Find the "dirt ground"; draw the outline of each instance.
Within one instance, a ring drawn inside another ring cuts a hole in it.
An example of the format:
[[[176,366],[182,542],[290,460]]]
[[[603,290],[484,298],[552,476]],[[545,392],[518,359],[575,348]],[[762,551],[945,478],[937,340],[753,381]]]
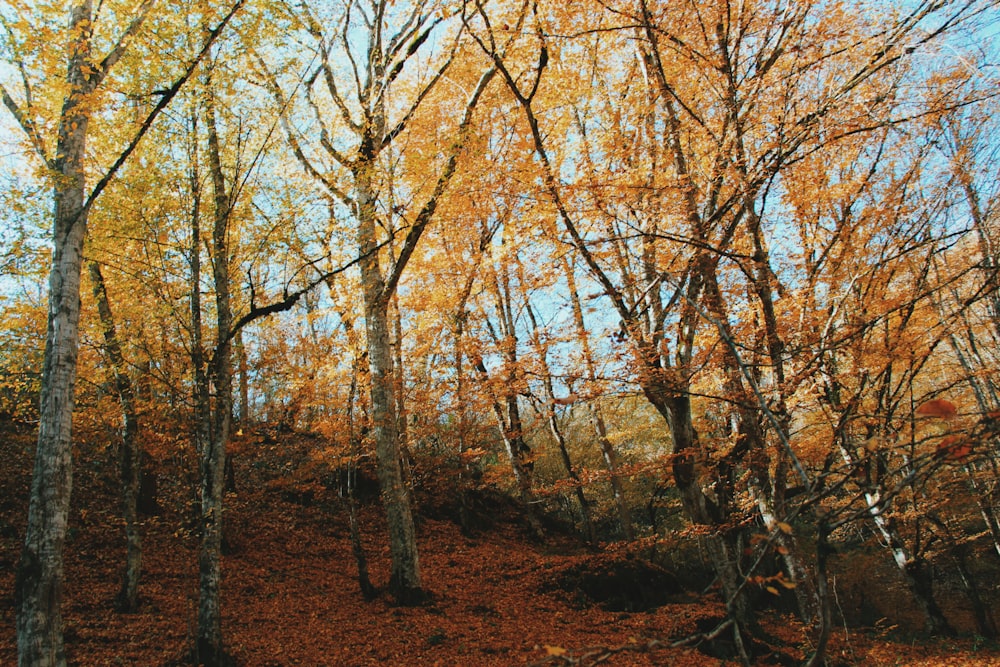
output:
[[[227,496],[223,599],[226,645],[238,665],[275,667],[289,665],[456,665],[471,666],[540,665],[722,665],[738,663],[688,647],[671,647],[676,641],[710,627],[723,614],[716,597],[678,590],[668,593],[663,605],[644,611],[607,609],[574,585],[584,572],[633,571],[616,566],[629,555],[616,549],[589,549],[567,536],[555,535],[545,544],[530,540],[517,522],[500,516],[489,526],[468,536],[439,509],[423,513],[418,524],[421,565],[431,600],[419,607],[396,607],[386,595],[367,602],[359,592],[344,503],[331,491],[311,489],[303,494],[274,474],[275,466],[239,466],[237,492]],[[197,599],[197,538],[176,494],[185,485],[164,477],[160,484],[162,512],[145,520],[141,607],[137,613],[121,614],[112,609],[125,552],[110,455],[84,452],[79,458],[70,532],[66,549],[65,636],[69,660],[72,665],[182,665],[192,645]],[[0,625],[0,665],[16,665],[14,573],[23,532],[30,470],[31,435],[6,433],[0,443]],[[839,629],[828,652],[832,665],[1000,665],[997,647],[976,639],[895,641],[890,628]],[[773,648],[762,653],[759,664],[797,664],[811,650],[810,633],[789,618],[773,612],[761,616]],[[385,585],[389,555],[379,505],[372,501],[362,505],[360,519],[374,584]]]

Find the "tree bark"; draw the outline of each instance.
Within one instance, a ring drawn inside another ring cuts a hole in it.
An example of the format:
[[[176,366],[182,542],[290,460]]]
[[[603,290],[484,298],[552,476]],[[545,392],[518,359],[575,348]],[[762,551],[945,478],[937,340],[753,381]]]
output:
[[[588,396],[587,407],[605,465],[609,473],[611,486],[624,536],[629,541],[634,539],[631,514],[626,499],[619,469],[618,454],[608,436],[604,415],[596,396]],[[582,351],[587,375],[587,381],[591,388],[597,384],[597,372],[590,340],[590,334],[586,327],[581,303],[572,266],[564,254],[561,261],[571,300],[575,327],[578,341]]]
[[[104,337],[104,349],[110,362],[116,390],[121,405],[123,420],[121,435],[122,439],[120,455],[120,475],[126,543],[126,559],[121,588],[116,600],[116,605],[121,611],[130,612],[136,610],[138,602],[138,587],[141,571],[142,549],[138,518],[142,463],[141,450],[138,441],[138,417],[134,390],[123,355],[107,293],[106,284],[97,261],[89,260],[87,264]]]
[[[934,596],[932,574],[923,558],[911,552],[893,524],[893,520],[885,514],[882,488],[880,483],[871,483],[864,493],[865,505],[869,516],[902,576],[904,581],[925,617],[925,630],[931,635],[954,635],[954,630],[944,615]],[[842,458],[849,468],[857,467],[858,463],[851,451],[851,445],[845,442],[846,435],[842,434],[838,439],[838,445]]]
[[[87,223],[84,162],[90,107],[86,98],[93,90],[93,84],[86,72],[89,66],[92,2],[85,0],[73,4],[69,24],[70,41],[67,80],[70,87],[61,111],[54,169],[54,205],[53,254],[49,280],[48,324],[43,366],[39,427],[25,539],[16,577],[18,660],[20,667],[64,666],[62,602],[64,570],[63,554],[72,485],[72,419],[79,338],[80,292],[83,247]]]
[[[201,479],[201,546],[199,560],[199,602],[196,647],[196,659],[207,667],[219,667],[231,664],[231,658],[225,653],[221,623],[221,557],[224,480],[226,449],[229,438],[232,415],[232,368],[230,336],[233,319],[230,300],[228,231],[232,206],[221,164],[221,151],[216,122],[213,91],[209,80],[205,113],[207,128],[209,167],[213,189],[212,269],[215,288],[216,325],[216,342],[209,369],[210,385],[215,387],[214,406],[210,402],[208,411],[203,405],[201,417],[209,421],[199,429],[208,436],[202,444],[200,461]]]
[[[487,289],[493,295],[497,316],[495,324],[488,324],[495,339],[503,360],[501,390],[492,396],[492,407],[510,462],[529,526],[538,540],[544,539],[544,530],[535,510],[532,452],[524,437],[522,419],[520,414],[519,393],[524,382],[519,366],[518,342],[511,295],[508,267],[504,264],[498,276],[495,266],[490,268]],[[475,366],[485,385],[489,386],[489,373],[481,357],[476,356]]]
[[[361,253],[360,267],[361,271],[371,388],[372,418],[382,502],[387,516],[391,556],[390,591],[400,604],[416,604],[423,599],[419,559],[408,489],[405,484],[402,466],[396,407],[393,353],[389,332],[389,298],[379,261],[376,234],[375,192],[372,180],[375,156],[369,154],[355,172],[355,194],[358,216],[358,242]]]
[[[356,428],[354,407],[358,391],[358,380],[361,373],[361,366],[352,323],[346,315],[342,314],[341,321],[349,339],[352,353],[351,379],[347,401],[347,430],[350,452],[345,492],[349,516],[349,528],[353,553],[357,567],[359,588],[365,600],[372,600],[377,596],[378,590],[372,583],[370,578],[367,557],[361,537],[358,515],[358,503],[356,495],[356,485],[357,465],[361,455],[361,437]]]

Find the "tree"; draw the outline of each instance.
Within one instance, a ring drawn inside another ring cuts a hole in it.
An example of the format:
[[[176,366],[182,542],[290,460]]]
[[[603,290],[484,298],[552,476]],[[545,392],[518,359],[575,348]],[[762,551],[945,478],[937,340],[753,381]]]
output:
[[[65,77],[58,84],[65,89],[62,106],[55,118],[55,141],[44,135],[48,123],[35,105],[29,65],[20,54],[35,47],[24,42],[15,44],[12,30],[8,30],[15,64],[23,78],[23,101],[15,100],[5,86],[0,91],[5,106],[23,130],[29,144],[52,174],[54,211],[53,230],[54,249],[49,282],[49,320],[42,380],[41,410],[27,531],[17,576],[19,664],[24,665],[56,665],[65,663],[60,606],[63,574],[62,555],[72,481],[71,425],[79,332],[79,311],[82,252],[90,208],[151,125],[191,74],[190,66],[165,90],[132,137],[89,192],[86,187],[88,127],[98,111],[101,88],[112,69],[125,56],[131,42],[141,31],[154,6],[152,0],[141,3],[103,58],[94,52],[95,19],[91,0],[73,2],[65,34],[67,66]],[[194,57],[195,64],[243,1],[239,0],[207,38],[205,48]],[[44,84],[55,85],[54,76],[43,72]]]
[[[467,25],[521,107],[529,140],[540,167],[537,179],[566,235],[620,320],[621,339],[629,344],[635,380],[669,426],[673,442],[672,474],[689,520],[710,530],[709,547],[742,656],[750,659],[744,631],[753,629],[746,574],[740,565],[745,535],[737,494],[748,492],[798,591],[803,617],[815,617],[819,602],[810,591],[810,573],[784,525],[795,510],[784,505],[789,472],[808,490],[814,485],[791,444],[786,400],[809,373],[792,375],[785,366],[786,346],[774,294],[780,290],[763,232],[769,212],[779,222],[782,211],[767,208],[773,194],[804,158],[853,137],[903,122],[896,104],[909,75],[908,56],[977,10],[963,5],[920,3],[881,24],[820,11],[819,5],[780,2],[734,8],[728,3],[649,3],[643,1],[594,7],[588,23],[602,29],[577,31],[581,8],[568,17],[557,8],[531,3],[529,28],[511,31],[521,43],[516,58],[504,38],[512,21],[501,20],[499,10],[470,2]],[[590,89],[555,84],[564,62],[572,76],[588,72]],[[707,429],[693,396],[711,399],[718,426]],[[600,57],[627,35],[635,38],[615,51],[624,55],[610,63]],[[554,110],[580,104],[573,134],[564,115]],[[737,316],[748,309],[753,319]]]
[[[140,494],[142,457],[138,438],[139,424],[136,394],[124,357],[104,278],[99,263],[89,258],[87,267],[104,337],[104,349],[111,367],[115,389],[118,394],[122,412],[121,446],[119,471],[122,488],[122,505],[126,539],[126,559],[121,588],[116,601],[118,608],[123,611],[135,611],[138,603],[138,586],[141,572],[142,546],[138,520]]]
[[[408,130],[430,96],[438,93],[439,83],[452,66],[460,47],[458,36],[442,34],[446,11],[435,2],[419,1],[401,8],[383,0],[347,3],[342,14],[330,21],[336,28],[325,30],[317,8],[303,3],[293,21],[315,42],[314,56],[302,81],[302,91],[319,138],[319,147],[303,147],[298,130],[283,115],[288,141],[301,165],[355,221],[370,370],[372,419],[383,504],[387,515],[392,563],[389,589],[402,604],[423,599],[419,561],[409,497],[401,466],[394,363],[389,331],[389,309],[404,270],[453,175],[474,110],[494,74],[491,68],[478,78],[461,112],[461,120],[445,147],[444,162],[429,192],[417,187],[412,194],[424,196],[424,203],[413,211],[403,204],[386,207],[393,201],[382,171],[395,143]],[[379,235],[380,227],[395,235],[397,219],[408,224],[403,242],[387,270],[381,265],[387,240]],[[446,46],[427,78],[409,72],[439,38]],[[291,103],[273,73],[268,73],[269,87],[280,109]],[[337,48],[354,73],[342,76],[332,57]],[[415,77],[403,103],[393,97],[394,90],[403,90],[407,77]],[[398,108],[403,110],[394,118],[390,114]]]

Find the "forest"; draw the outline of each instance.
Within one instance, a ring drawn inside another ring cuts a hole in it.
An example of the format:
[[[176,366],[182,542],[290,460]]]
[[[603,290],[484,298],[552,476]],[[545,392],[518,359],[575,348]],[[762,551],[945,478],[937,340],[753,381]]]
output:
[[[1000,114],[1000,2],[977,0],[2,0],[0,18],[0,664],[29,665],[795,665],[1000,664],[996,618],[1000,588]]]

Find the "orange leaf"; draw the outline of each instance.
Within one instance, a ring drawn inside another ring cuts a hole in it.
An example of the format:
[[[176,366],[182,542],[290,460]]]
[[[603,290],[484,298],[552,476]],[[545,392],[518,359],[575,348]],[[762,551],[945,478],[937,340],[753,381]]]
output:
[[[560,656],[565,655],[568,651],[562,647],[549,645],[545,645],[544,648],[547,655],[552,656]]]
[[[575,393],[573,393],[563,398],[554,398],[552,402],[556,405],[571,405],[578,399],[578,395]]]
[[[935,454],[935,458],[944,458],[950,461],[956,461],[961,460],[969,456],[973,450],[973,446],[971,442],[958,435],[949,435],[941,440],[936,449]]]
[[[957,413],[957,409],[955,405],[946,399],[932,399],[920,405],[916,410],[916,414],[923,416],[936,417],[947,419],[953,418]]]

